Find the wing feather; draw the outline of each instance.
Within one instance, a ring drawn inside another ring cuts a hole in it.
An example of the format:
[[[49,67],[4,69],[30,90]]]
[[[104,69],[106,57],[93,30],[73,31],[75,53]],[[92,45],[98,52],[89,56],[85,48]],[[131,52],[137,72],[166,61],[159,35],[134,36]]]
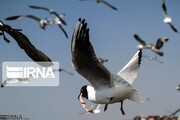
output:
[[[121,70],[116,74],[118,75],[128,82],[130,84],[132,84],[136,77],[137,77],[137,73],[141,63],[142,53],[142,49],[139,49],[131,59],[125,66],[122,70]]]
[[[71,47],[72,58],[72,62],[74,67],[77,72],[88,80],[92,85],[95,89],[101,89],[101,88],[106,86],[110,86],[110,73],[104,66],[101,62],[99,62],[98,58],[97,58],[92,45],[91,44],[89,40],[89,30],[87,27],[87,23],[85,23],[85,20],[83,20],[79,19],[79,20],[77,23],[73,33]]]

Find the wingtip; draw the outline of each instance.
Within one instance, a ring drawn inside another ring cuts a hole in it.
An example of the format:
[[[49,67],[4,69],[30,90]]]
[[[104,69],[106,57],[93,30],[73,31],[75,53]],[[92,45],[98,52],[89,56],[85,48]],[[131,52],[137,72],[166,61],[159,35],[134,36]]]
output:
[[[77,20],[83,24],[87,24],[85,22],[85,19],[78,18],[80,19]]]
[[[137,39],[139,36],[136,34],[134,34],[134,38]]]
[[[139,57],[139,61],[138,62],[139,66],[140,66],[142,59],[142,48],[140,48],[139,51],[138,55]]]
[[[81,22],[81,18],[79,18],[78,21]]]

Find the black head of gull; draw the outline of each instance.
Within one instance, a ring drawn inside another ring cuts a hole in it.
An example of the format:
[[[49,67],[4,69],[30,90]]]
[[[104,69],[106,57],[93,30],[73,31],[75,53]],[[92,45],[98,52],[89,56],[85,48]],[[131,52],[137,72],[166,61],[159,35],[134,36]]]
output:
[[[89,28],[87,28],[87,23],[83,20],[79,19],[75,27],[72,37],[71,47],[72,61],[73,66],[76,71],[90,82],[92,86],[88,85],[82,87],[80,91],[80,93],[78,97],[84,109],[88,112],[90,111],[92,114],[92,108],[91,110],[87,109],[85,102],[83,98],[83,97],[94,103],[99,104],[105,104],[104,111],[108,110],[107,109],[108,104],[111,104],[119,102],[121,103],[121,105],[120,109],[123,115],[125,114],[124,110],[123,109],[123,100],[128,99],[132,101],[141,103],[143,102],[143,98],[138,92],[135,88],[132,87],[132,84],[136,77],[137,77],[137,73],[141,63],[142,53],[142,49],[139,49],[131,59],[125,66],[125,67],[116,74],[115,75],[110,72],[97,58],[92,45],[89,40]]]
[[[78,100],[81,95],[83,95],[81,96],[87,99],[88,99],[88,94],[87,89],[88,85],[83,85],[85,86],[81,87],[79,97],[78,95]]]

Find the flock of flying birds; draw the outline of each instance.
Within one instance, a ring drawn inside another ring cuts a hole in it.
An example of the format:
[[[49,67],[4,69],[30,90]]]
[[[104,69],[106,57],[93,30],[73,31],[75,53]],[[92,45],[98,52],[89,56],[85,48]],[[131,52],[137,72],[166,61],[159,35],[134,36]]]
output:
[[[141,58],[144,57],[150,60],[154,60],[160,62],[157,58],[157,56],[161,56],[165,55],[161,49],[166,42],[170,39],[165,37],[158,38],[155,44],[149,44],[137,34],[134,34],[134,38],[139,42],[138,50],[126,65],[116,74],[111,73],[104,65],[103,63],[108,61],[108,59],[100,58],[97,57],[94,50],[89,38],[89,29],[85,20],[80,18],[79,19],[74,29],[72,37],[71,48],[72,61],[74,69],[82,76],[88,80],[92,86],[88,85],[83,86],[80,90],[80,94],[79,94],[78,98],[86,112],[89,113],[98,113],[100,112],[99,108],[100,104],[104,104],[104,111],[106,111],[109,104],[120,102],[121,103],[120,110],[123,116],[125,112],[123,108],[123,101],[127,99],[136,102],[143,103],[144,99],[135,88],[133,88],[132,84],[136,77],[137,77],[137,73],[141,63]],[[9,34],[17,43],[20,48],[23,49],[26,54],[35,62],[40,65],[45,67],[53,65],[52,60],[45,54],[41,51],[36,48],[30,41],[27,36],[23,34],[21,29],[15,29],[10,26],[5,24],[1,20],[0,25],[0,34],[7,43],[11,41],[5,36],[5,33]],[[64,14],[59,14],[53,10],[45,7],[30,5],[29,7],[33,9],[43,10],[47,11],[51,14],[55,15],[55,18],[53,19],[50,18],[42,19],[37,16],[29,14],[23,15],[17,15],[6,18],[6,20],[14,20],[22,18],[27,18],[32,19],[38,22],[41,29],[45,30],[46,26],[52,24],[58,25],[58,26],[62,31],[68,39],[68,35],[63,27],[67,25],[66,21],[62,18],[66,15]],[[168,15],[166,6],[164,0],[162,0],[162,8],[164,15],[164,23],[167,23],[170,27],[175,33],[179,33],[179,32],[172,23],[172,19]],[[156,54],[154,58],[146,55],[142,55],[143,49],[148,49]],[[103,3],[108,6],[114,10],[118,9],[112,5],[104,0],[96,0],[97,3]],[[84,98],[96,104],[92,108],[87,108]],[[66,72],[71,75],[74,75],[64,69],[59,68],[54,71],[62,71]],[[5,86],[11,79],[9,79],[2,83],[1,87]],[[38,62],[49,62],[49,64],[41,64]],[[18,79],[18,81],[22,81],[27,79]],[[86,1],[82,0],[80,1]]]

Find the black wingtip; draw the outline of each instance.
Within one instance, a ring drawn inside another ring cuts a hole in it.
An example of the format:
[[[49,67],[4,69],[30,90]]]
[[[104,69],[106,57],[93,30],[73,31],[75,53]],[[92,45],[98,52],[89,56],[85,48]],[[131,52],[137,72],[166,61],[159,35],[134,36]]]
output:
[[[78,21],[81,22],[81,18],[79,18]]]
[[[136,34],[134,34],[134,38],[137,39],[138,37],[138,35]]]
[[[83,18],[82,23],[85,24],[85,19],[84,20]]]
[[[139,49],[139,54],[138,52],[139,59],[138,63],[140,67],[140,65],[142,60],[142,49]]]

